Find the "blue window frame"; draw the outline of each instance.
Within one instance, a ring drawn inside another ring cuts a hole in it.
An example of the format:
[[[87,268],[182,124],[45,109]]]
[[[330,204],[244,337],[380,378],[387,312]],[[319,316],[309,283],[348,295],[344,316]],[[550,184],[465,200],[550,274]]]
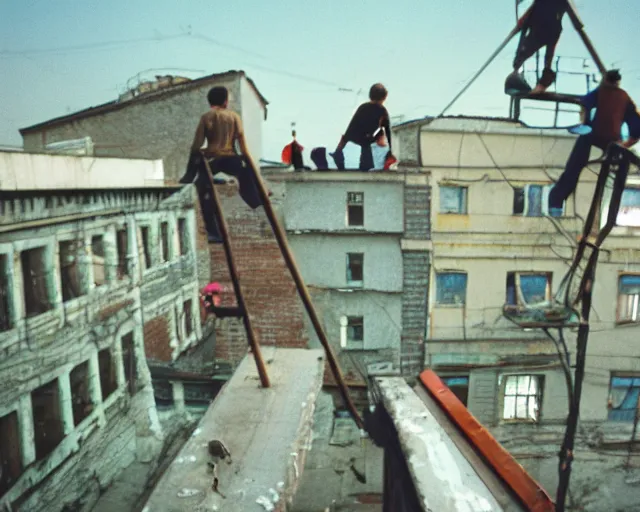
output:
[[[467,274],[462,272],[440,272],[436,274],[436,302],[440,305],[462,305],[466,303]]]
[[[619,376],[612,376],[610,386],[608,419],[612,421],[633,422],[636,414],[636,410],[638,406],[638,399],[640,395],[640,376],[633,377]]]

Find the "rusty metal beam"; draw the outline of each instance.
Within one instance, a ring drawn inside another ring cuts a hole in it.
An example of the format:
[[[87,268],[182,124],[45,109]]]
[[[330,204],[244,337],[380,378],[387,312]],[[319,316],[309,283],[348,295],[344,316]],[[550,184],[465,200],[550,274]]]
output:
[[[571,104],[580,105],[581,103],[581,96],[577,95],[560,93],[552,92],[544,92],[540,93],[530,94],[516,96],[523,101],[523,99],[560,103],[567,103]]]
[[[230,275],[238,305],[244,313],[242,316],[250,347],[253,353],[261,383],[264,388],[270,388],[270,382],[255,332],[253,328],[243,295],[237,270],[230,245],[228,225],[224,217],[219,198],[214,184],[212,172],[208,160],[203,156],[205,166],[212,191],[212,199],[214,207],[216,211],[218,227],[223,240],[223,245]]]
[[[529,13],[529,9],[518,21],[516,25],[483,65],[469,81],[456,95],[443,109],[437,117],[442,117],[468,89],[475,81],[493,61],[503,49],[504,49],[514,36],[518,34],[522,29],[525,21]]]
[[[578,14],[576,9],[571,0],[568,0],[568,8],[567,13],[574,27],[584,44],[602,75],[604,75],[607,71],[606,67],[596,51],[594,46],[584,29],[584,25]]]
[[[307,288],[303,280],[288,243],[285,233],[278,220],[271,204],[268,193],[261,176],[252,158],[247,154],[250,169],[254,176],[263,204],[265,212],[279,246],[282,255],[295,283],[297,290],[312,323],[315,331],[324,349],[332,372],[345,405],[359,428],[364,430],[364,423],[357,410],[349,394],[348,388],[334,352],[325,334]]]

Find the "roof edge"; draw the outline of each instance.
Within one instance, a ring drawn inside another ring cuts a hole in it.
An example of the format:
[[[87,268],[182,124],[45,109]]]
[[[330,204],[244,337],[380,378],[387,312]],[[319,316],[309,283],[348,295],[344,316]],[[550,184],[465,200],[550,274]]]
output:
[[[166,95],[174,94],[192,87],[228,77],[235,76],[244,77],[258,96],[265,110],[269,102],[267,100],[258,89],[254,81],[242,70],[230,70],[225,72],[212,74],[142,95],[127,101],[114,100],[94,106],[83,109],[73,113],[60,116],[19,129],[19,133],[23,136],[30,133],[36,132],[46,127],[54,126],[118,110],[134,104],[155,100]]]

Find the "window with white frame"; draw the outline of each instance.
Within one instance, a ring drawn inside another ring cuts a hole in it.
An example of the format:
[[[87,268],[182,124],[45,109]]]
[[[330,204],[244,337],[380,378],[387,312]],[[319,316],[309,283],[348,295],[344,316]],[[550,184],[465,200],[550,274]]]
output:
[[[72,405],[74,424],[77,427],[84,419],[90,415],[94,408],[94,404],[92,400],[90,389],[90,375],[89,362],[86,361],[76,366],[71,372],[69,376],[72,400]]]
[[[364,192],[347,192],[347,226],[360,227],[364,226]]]
[[[151,268],[153,262],[152,261],[150,243],[150,228],[147,226],[142,226],[138,228],[138,234],[137,238],[138,250],[140,264],[143,270]]]
[[[186,255],[188,250],[188,239],[187,220],[184,218],[178,218],[178,239],[179,255]]]
[[[503,404],[502,419],[506,420],[538,422],[540,418],[544,377],[537,375],[506,375],[500,377],[503,394]]]
[[[616,221],[616,225],[623,226],[640,227],[640,187],[636,188],[625,188],[622,195],[619,209]]]
[[[364,320],[362,316],[346,316],[346,348],[363,348],[364,340]]]
[[[137,377],[137,359],[135,351],[134,335],[132,331],[121,337],[122,352],[122,356],[124,372],[124,378],[131,396],[135,395],[139,389],[139,385]]]
[[[0,496],[3,496],[15,483],[23,472],[22,457],[18,416],[17,412],[14,411],[1,417],[0,418]]]
[[[98,352],[99,370],[99,376],[101,385],[102,397],[103,402],[118,388],[116,368],[113,358],[111,348],[106,348]]]
[[[613,374],[610,380],[610,389],[608,403],[608,419],[611,421],[634,422],[640,403],[640,374]]]
[[[364,253],[347,253],[347,285],[354,287],[363,287],[363,281]]]
[[[513,210],[513,214],[531,217],[541,217],[543,214],[543,197],[544,185],[528,185],[524,187],[514,188]]]
[[[10,284],[8,266],[8,258],[6,254],[0,254],[0,332],[8,330],[12,328],[12,322],[10,314]]]
[[[127,224],[126,224],[121,229],[116,230],[116,241],[117,263],[117,279],[122,279],[129,274],[128,264],[127,257],[128,259],[129,247]]]
[[[512,306],[524,306],[551,300],[551,281],[552,273],[546,272],[541,273],[529,272],[507,272],[506,295],[506,304]]]
[[[166,262],[170,260],[169,237],[169,226],[168,222],[160,222],[161,257],[161,261]]]
[[[467,274],[463,272],[453,271],[436,272],[436,303],[439,305],[462,305],[466,303]]]
[[[189,300],[184,301],[183,305],[184,319],[184,331],[186,336],[188,337],[192,335],[194,329],[193,316],[193,303],[191,299],[187,299]]]
[[[91,238],[91,243],[92,261],[94,285],[97,287],[106,284],[107,278],[105,251],[104,236],[102,235],[96,235]]]
[[[444,185],[439,185],[440,213],[453,214],[467,214],[467,187]]]
[[[617,321],[621,323],[640,322],[640,274],[624,274],[619,276],[618,295]]]
[[[81,277],[79,257],[81,253],[83,244],[78,240],[60,241],[59,246],[60,280],[63,303],[85,294]]]
[[[60,398],[58,380],[54,379],[31,392],[31,396],[36,457],[37,462],[44,459],[60,444],[64,437],[64,428],[63,424]]]
[[[23,283],[23,293],[26,316],[29,317],[43,313],[52,309],[53,305],[49,289],[50,281],[49,276],[52,276],[52,266],[50,263],[47,251],[44,247],[40,247],[22,251],[20,257],[22,269]]]

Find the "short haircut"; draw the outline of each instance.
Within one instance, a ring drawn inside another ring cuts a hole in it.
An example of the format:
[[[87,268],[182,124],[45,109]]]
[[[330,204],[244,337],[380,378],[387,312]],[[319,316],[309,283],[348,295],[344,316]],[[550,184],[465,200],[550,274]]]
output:
[[[211,88],[207,95],[208,101],[211,106],[223,106],[228,99],[228,91],[226,87],[221,86],[218,86]]]
[[[388,92],[382,83],[377,83],[370,87],[369,95],[370,101],[381,101],[387,98]]]
[[[621,79],[621,75],[618,69],[613,69],[606,72],[605,77],[606,81],[610,83],[614,83],[620,81]]]

